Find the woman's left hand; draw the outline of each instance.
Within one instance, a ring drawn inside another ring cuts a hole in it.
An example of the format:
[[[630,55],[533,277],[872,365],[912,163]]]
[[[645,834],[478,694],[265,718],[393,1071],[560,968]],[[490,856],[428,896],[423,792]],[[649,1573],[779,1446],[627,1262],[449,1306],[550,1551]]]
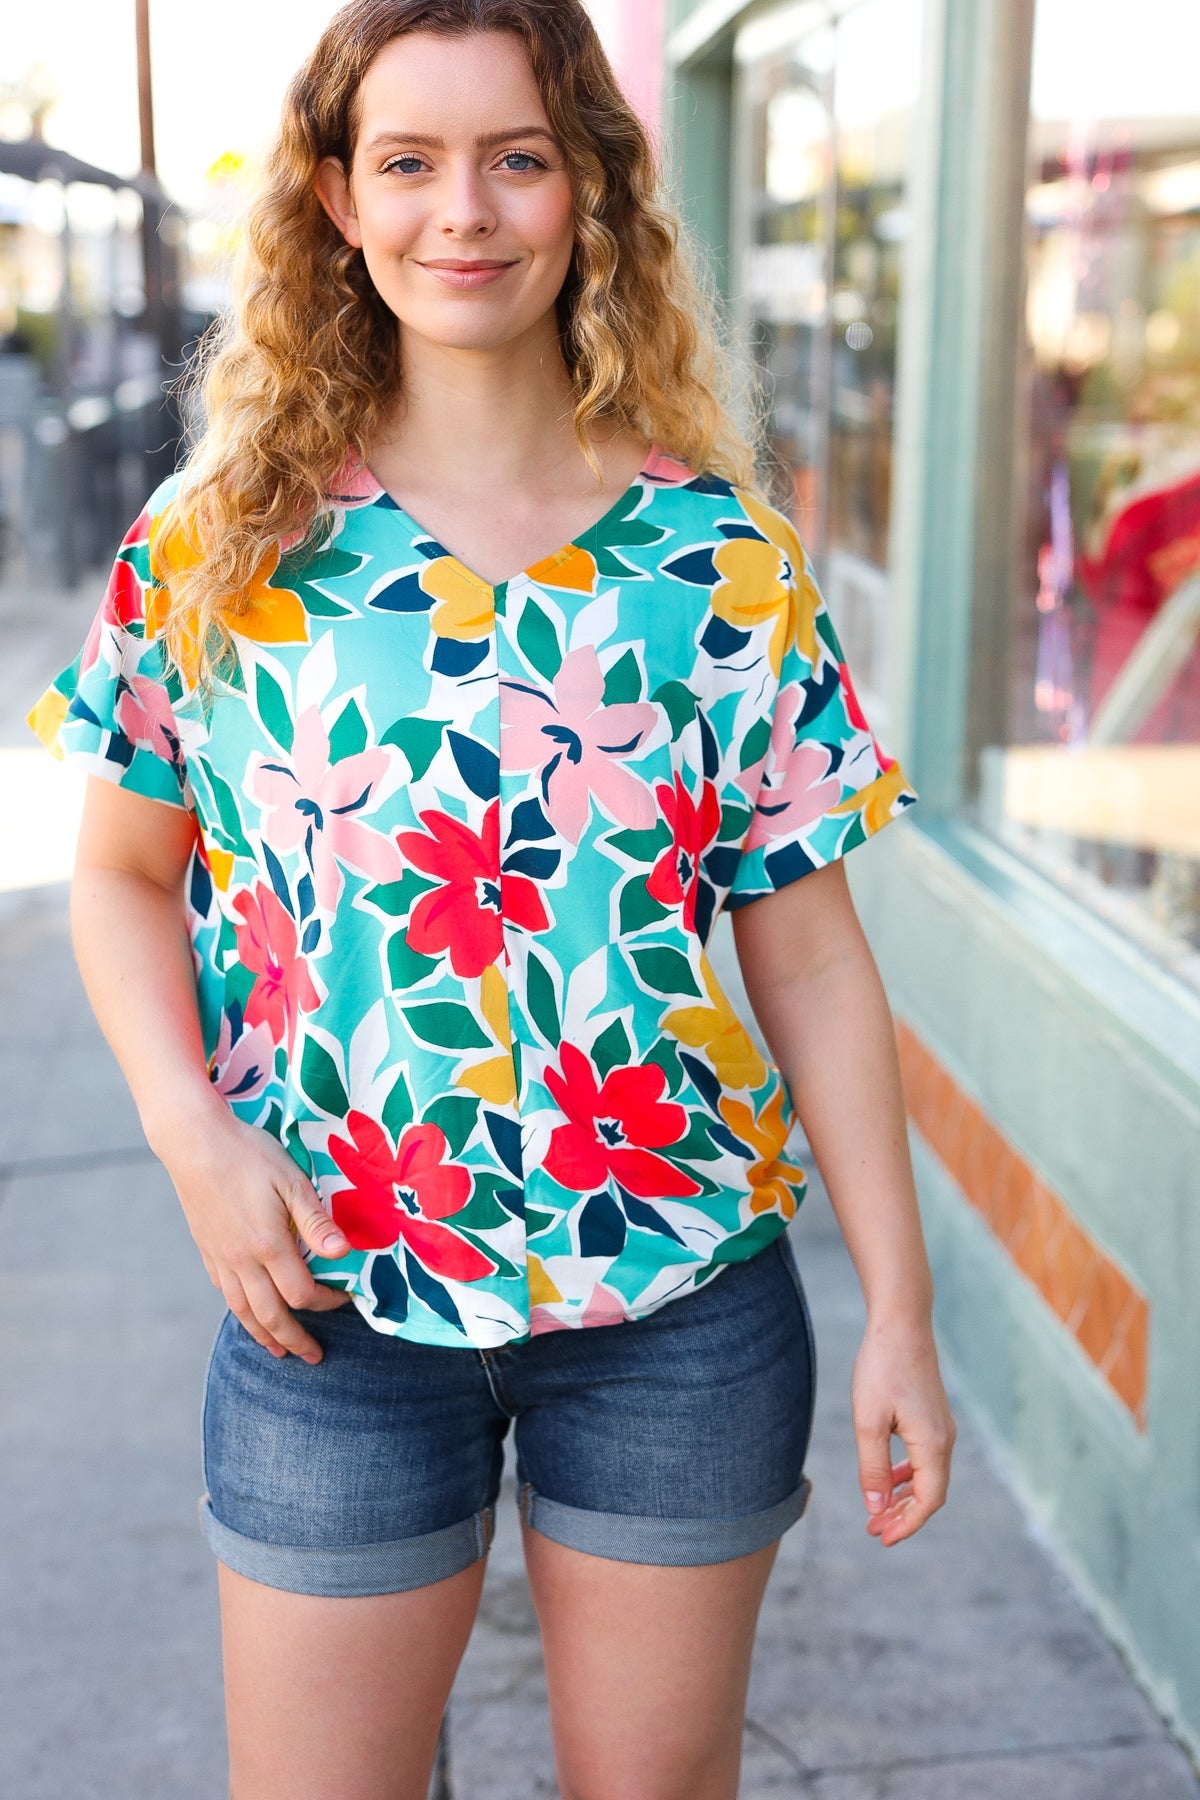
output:
[[[852,1417],[858,1452],[860,1485],[869,1515],[866,1529],[887,1547],[913,1535],[945,1501],[956,1429],[941,1378],[932,1328],[928,1323],[870,1319],[854,1365],[851,1388]],[[894,1433],[903,1441],[907,1454],[901,1462],[891,1464],[890,1437]]]

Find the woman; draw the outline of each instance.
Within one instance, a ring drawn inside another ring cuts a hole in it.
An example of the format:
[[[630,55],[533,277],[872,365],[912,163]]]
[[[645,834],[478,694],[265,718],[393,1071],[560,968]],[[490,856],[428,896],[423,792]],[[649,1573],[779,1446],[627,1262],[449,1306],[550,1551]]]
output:
[[[854,1258],[869,1310],[852,1396],[868,1530],[889,1546],[913,1534],[943,1502],[954,1430],[939,1376],[890,1017],[839,861],[916,797],[870,734],[798,539],[753,489],[752,459],[721,404],[718,355],[655,189],[651,154],[577,0],[351,0],[295,79],[249,235],[234,317],[206,372],[207,428],[185,471],[157,492],[125,541],[88,645],[30,715],[43,737],[91,770],[73,897],[73,932],[89,995],[227,1308],[206,1373],[204,1525],[219,1562],[233,1793],[241,1800],[424,1797],[444,1706],[479,1600],[507,1425],[514,1428],[525,1554],[544,1645],[559,1782],[571,1800],[734,1796],[753,1631],[779,1535],[803,1513],[815,1367],[805,1294],[784,1233],[805,1178],[782,1154],[795,1101]],[[703,949],[722,903],[774,1063],[763,1061],[718,985]]]

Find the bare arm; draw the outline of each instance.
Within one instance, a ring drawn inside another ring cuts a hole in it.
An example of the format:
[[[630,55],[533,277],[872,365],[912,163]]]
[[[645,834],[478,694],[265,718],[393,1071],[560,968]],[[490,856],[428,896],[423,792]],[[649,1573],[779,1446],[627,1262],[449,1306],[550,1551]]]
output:
[[[328,1217],[304,1174],[273,1136],[239,1121],[209,1082],[198,1016],[193,965],[182,895],[183,876],[195,841],[196,826],[191,814],[93,777],[88,782],[72,887],[71,920],[75,952],[89,1000],[133,1094],[148,1142],[170,1174],[210,1277],[255,1339],[279,1356],[290,1350],[316,1362],[321,1348],[288,1309],[297,1306],[320,1309],[344,1303],[345,1296],[314,1281],[292,1235],[292,1223],[312,1249],[327,1257],[345,1254],[349,1246]]]
[[[931,1322],[933,1287],[918,1211],[892,1018],[872,954],[856,915],[840,859],[731,913],[735,943],[751,1006],[792,1095],[860,1281],[867,1307],[867,1329],[855,1366],[851,1398],[863,1491],[871,1516],[867,1527],[887,1545],[911,1534],[944,1502],[955,1430],[939,1372]],[[909,1456],[893,1469],[888,1440],[893,1429],[904,1439]]]

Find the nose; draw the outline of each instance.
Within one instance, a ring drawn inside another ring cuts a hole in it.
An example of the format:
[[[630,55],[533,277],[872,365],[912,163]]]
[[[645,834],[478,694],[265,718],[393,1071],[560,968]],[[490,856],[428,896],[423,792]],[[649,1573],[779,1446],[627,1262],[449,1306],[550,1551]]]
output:
[[[465,162],[448,167],[439,196],[439,228],[444,235],[466,239],[486,236],[494,229],[496,222],[495,209],[484,177],[476,166]]]

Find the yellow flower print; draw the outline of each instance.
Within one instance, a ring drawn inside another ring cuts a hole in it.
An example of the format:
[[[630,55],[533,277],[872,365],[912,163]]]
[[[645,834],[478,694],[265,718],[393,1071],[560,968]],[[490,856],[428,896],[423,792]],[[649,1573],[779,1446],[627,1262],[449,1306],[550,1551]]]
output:
[[[815,621],[822,604],[821,595],[809,569],[807,557],[800,538],[788,520],[774,509],[765,506],[752,493],[739,489],[735,491],[740,503],[752,522],[786,558],[791,568],[796,602],[793,623],[793,643],[814,669],[818,661],[819,651]]]
[[[725,540],[713,553],[713,562],[723,579],[713,588],[710,602],[714,613],[732,627],[745,631],[753,630],[767,621],[771,624],[768,657],[774,674],[778,677],[788,636],[789,623],[788,588],[781,577],[782,563],[778,546],[752,538],[737,537]]]
[[[491,630],[494,619],[494,592],[474,577],[454,557],[444,556],[429,562],[420,574],[420,587],[440,603],[431,612],[430,623],[436,636],[463,641],[477,639]]]
[[[594,556],[577,545],[572,545],[565,551],[545,559],[525,571],[531,580],[542,585],[586,593],[594,592],[598,572]]]
[[[563,1295],[548,1273],[543,1262],[535,1255],[529,1254],[527,1258],[527,1272],[530,1300],[532,1306],[552,1304],[562,1301]]]
[[[666,1015],[663,1026],[689,1047],[705,1049],[722,1086],[740,1089],[759,1087],[766,1078],[766,1066],[743,1024],[721,988],[707,956],[701,951],[700,956],[702,977],[712,1005],[680,1008]]]
[[[723,1094],[719,1103],[721,1114],[736,1136],[756,1150],[758,1158],[750,1168],[747,1177],[752,1190],[750,1208],[755,1214],[775,1209],[786,1219],[790,1219],[796,1210],[796,1200],[792,1188],[803,1185],[806,1179],[803,1169],[782,1159],[781,1153],[787,1141],[790,1127],[783,1117],[784,1091],[782,1082],[757,1117],[745,1103]]]
[[[67,715],[70,704],[69,698],[52,687],[47,689],[41,698],[27,715],[27,721],[41,742],[59,760],[65,760],[63,750],[58,738],[59,730]]]
[[[907,784],[899,762],[893,762],[892,766],[861,790],[848,796],[829,810],[830,814],[845,814],[861,811],[864,831],[869,835],[881,828],[892,816],[893,803],[900,791],[907,791]]]
[[[300,596],[290,589],[270,586],[270,579],[279,566],[280,552],[277,543],[269,548],[247,589],[236,604],[231,603],[226,619],[231,629],[241,636],[260,643],[308,643],[306,614]],[[161,632],[170,606],[169,576],[198,566],[201,551],[181,524],[164,513],[152,521],[149,542],[151,567],[164,583],[147,591],[145,610],[147,640]]]
[[[513,1103],[516,1097],[515,1074],[511,1047],[512,1043],[506,984],[497,964],[493,963],[485,968],[480,979],[480,1010],[493,1036],[502,1047],[502,1054],[490,1058],[463,1071],[457,1078],[457,1085],[467,1088],[493,1104],[503,1105]]]

